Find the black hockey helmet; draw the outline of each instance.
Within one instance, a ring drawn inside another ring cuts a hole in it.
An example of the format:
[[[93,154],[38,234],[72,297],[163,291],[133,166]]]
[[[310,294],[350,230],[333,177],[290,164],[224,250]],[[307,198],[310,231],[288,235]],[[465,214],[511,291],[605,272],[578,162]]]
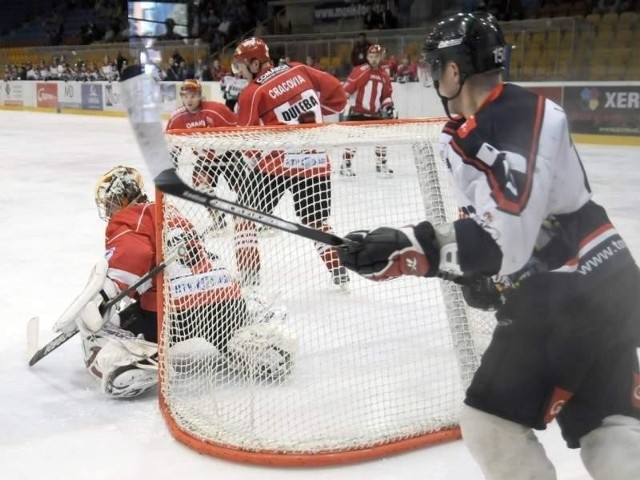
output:
[[[475,12],[471,13],[459,13],[439,22],[427,36],[423,48],[424,58],[434,82],[439,82],[443,67],[450,61],[456,62],[460,70],[461,84],[471,75],[500,69],[504,66],[506,50],[506,44],[503,33],[494,16],[486,12]]]

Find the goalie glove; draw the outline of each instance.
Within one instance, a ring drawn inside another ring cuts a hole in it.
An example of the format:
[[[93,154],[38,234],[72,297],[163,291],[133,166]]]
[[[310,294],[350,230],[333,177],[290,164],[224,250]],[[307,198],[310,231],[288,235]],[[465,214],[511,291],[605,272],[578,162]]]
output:
[[[339,250],[340,260],[345,267],[358,273],[366,278],[377,281],[392,279],[403,275],[424,276],[433,276],[437,274],[440,260],[440,249],[437,243],[435,230],[431,224],[425,221],[414,227],[410,226],[397,229],[386,227],[381,227],[371,231],[356,231],[345,236],[359,245]]]

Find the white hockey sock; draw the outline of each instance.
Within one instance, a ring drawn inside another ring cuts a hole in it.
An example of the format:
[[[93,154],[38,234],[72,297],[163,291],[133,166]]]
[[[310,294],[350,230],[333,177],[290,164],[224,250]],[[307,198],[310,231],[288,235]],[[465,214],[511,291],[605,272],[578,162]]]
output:
[[[601,426],[580,439],[581,453],[582,460],[587,470],[594,480],[632,480],[640,477],[640,420],[630,417],[619,415],[605,417]]]
[[[557,480],[555,469],[547,457],[542,446],[531,429],[522,425],[495,416],[465,405],[462,412],[460,423],[465,444],[485,475],[486,480]]]

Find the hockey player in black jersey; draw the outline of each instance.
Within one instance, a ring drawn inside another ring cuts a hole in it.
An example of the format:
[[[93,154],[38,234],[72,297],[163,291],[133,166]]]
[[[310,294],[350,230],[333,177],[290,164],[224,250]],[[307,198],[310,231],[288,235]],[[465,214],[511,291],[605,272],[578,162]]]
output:
[[[463,274],[475,286],[464,293],[468,304],[496,308],[497,327],[466,395],[461,420],[464,441],[488,480],[556,479],[555,470],[534,433],[556,418],[569,448],[580,448],[583,462],[594,480],[628,480],[640,478],[640,270],[603,208],[591,200],[592,193],[563,110],[553,102],[514,85],[501,82],[505,53],[504,36],[494,17],[482,12],[455,15],[438,23],[425,41],[425,59],[449,120],[441,134],[441,150],[459,196],[470,215],[451,223],[436,226],[424,221],[412,227],[356,231],[346,236],[360,243],[360,247],[341,252],[342,264],[368,278],[379,281],[403,275],[431,276],[443,269]]]

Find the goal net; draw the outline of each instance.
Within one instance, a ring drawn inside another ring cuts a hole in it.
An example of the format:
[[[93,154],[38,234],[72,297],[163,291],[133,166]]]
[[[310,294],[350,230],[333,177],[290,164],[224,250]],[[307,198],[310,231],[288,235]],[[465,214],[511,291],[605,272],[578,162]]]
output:
[[[405,277],[386,282],[371,282],[349,271],[348,280],[340,268],[334,248],[285,232],[261,229],[259,225],[156,192],[160,226],[159,255],[164,256],[176,245],[176,227],[184,218],[193,228],[189,241],[203,244],[207,265],[194,280],[180,277],[180,270],[198,264],[203,258],[169,268],[160,283],[160,403],[164,417],[174,437],[199,451],[243,462],[275,465],[319,465],[360,460],[459,437],[458,423],[464,394],[494,324],[488,314],[467,308],[457,285],[435,278]],[[179,175],[191,185],[230,200],[250,204],[285,219],[343,236],[351,230],[412,224],[425,219],[437,224],[456,218],[457,206],[451,197],[446,169],[438,154],[438,138],[443,120],[399,120],[361,123],[350,122],[299,127],[269,127],[167,132]],[[355,177],[339,174],[347,151]],[[277,172],[273,178],[254,174],[260,168]],[[393,173],[376,170],[383,158]]]

